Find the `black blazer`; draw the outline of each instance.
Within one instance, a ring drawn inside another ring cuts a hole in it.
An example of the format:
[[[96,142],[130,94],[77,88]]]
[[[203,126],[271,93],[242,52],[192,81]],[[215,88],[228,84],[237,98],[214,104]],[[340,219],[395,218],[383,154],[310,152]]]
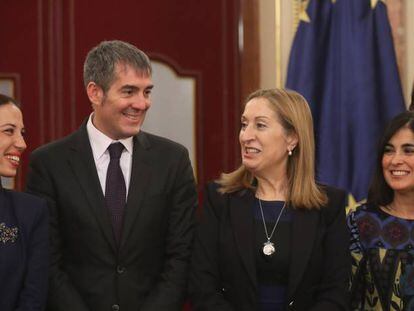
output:
[[[68,137],[40,148],[32,154],[27,186],[29,191],[47,198],[51,213],[51,264],[48,309],[55,311],[86,311],[117,310],[126,311],[149,310],[180,310],[183,302],[187,283],[194,223],[193,217],[197,202],[197,197],[192,169],[187,151],[183,146],[163,138],[142,132],[133,138],[134,143],[130,185],[125,212],[121,243],[117,248],[92,154],[85,122],[80,129]]]
[[[40,311],[44,309],[46,301],[47,289],[49,246],[48,227],[48,213],[45,201],[31,195],[5,190],[0,187],[0,311]]]
[[[254,251],[254,221],[252,212],[255,196],[251,190],[243,190],[230,194],[222,195],[217,192],[217,184],[209,184],[205,193],[202,215],[196,235],[190,277],[190,291],[194,309],[198,311],[205,310],[257,310],[257,284]],[[345,223],[346,194],[339,190],[325,187],[330,202],[319,210],[293,209],[291,257],[287,295],[287,310],[321,310],[331,311],[347,309],[347,283],[350,267],[348,248],[349,239]]]

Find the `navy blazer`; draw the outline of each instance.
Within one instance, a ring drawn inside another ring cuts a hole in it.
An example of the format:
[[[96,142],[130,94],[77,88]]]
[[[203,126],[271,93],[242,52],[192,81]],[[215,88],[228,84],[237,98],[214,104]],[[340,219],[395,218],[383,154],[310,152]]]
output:
[[[254,221],[252,212],[255,196],[253,192],[247,189],[224,195],[217,192],[218,184],[209,184],[205,193],[202,217],[196,235],[190,275],[190,292],[195,311],[204,311],[257,310],[257,281],[254,248]],[[349,238],[345,222],[346,195],[343,191],[329,187],[325,187],[329,202],[319,210],[292,209],[291,258],[287,288],[287,310],[325,311],[348,310],[347,283],[351,267],[348,249]]]
[[[46,202],[42,199],[23,193],[19,193],[4,189],[0,188],[0,311],[37,311],[44,310],[47,292],[49,246],[48,227],[48,214]]]

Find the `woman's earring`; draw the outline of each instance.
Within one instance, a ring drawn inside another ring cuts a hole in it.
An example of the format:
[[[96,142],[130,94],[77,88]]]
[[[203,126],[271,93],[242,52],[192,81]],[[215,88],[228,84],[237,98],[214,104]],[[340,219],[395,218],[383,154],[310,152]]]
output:
[[[288,155],[291,156],[292,156],[292,150],[288,149]]]

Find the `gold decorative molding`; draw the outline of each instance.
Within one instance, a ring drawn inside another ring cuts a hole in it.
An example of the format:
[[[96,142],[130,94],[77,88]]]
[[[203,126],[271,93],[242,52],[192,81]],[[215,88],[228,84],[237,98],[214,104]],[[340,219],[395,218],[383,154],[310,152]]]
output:
[[[381,2],[387,3],[386,2],[385,0],[371,0],[371,8],[374,9],[378,3],[378,2],[382,1]]]
[[[293,25],[294,33],[296,33],[296,31],[299,25],[300,20],[301,10],[303,9],[303,5],[302,0],[293,0],[292,10],[293,20]]]

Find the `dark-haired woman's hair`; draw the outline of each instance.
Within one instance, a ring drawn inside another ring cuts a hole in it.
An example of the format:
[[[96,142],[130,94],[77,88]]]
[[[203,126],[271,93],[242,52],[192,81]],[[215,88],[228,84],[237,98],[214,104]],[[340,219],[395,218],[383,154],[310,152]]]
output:
[[[376,164],[373,178],[368,192],[367,202],[377,205],[386,206],[392,202],[394,198],[394,192],[392,188],[388,185],[384,177],[382,163],[383,154],[386,146],[394,135],[397,132],[404,127],[410,129],[414,134],[414,111],[408,111],[401,113],[392,119],[386,128],[378,146]]]
[[[6,104],[11,103],[17,106],[18,106],[17,102],[12,98],[3,94],[0,93],[0,106]]]

